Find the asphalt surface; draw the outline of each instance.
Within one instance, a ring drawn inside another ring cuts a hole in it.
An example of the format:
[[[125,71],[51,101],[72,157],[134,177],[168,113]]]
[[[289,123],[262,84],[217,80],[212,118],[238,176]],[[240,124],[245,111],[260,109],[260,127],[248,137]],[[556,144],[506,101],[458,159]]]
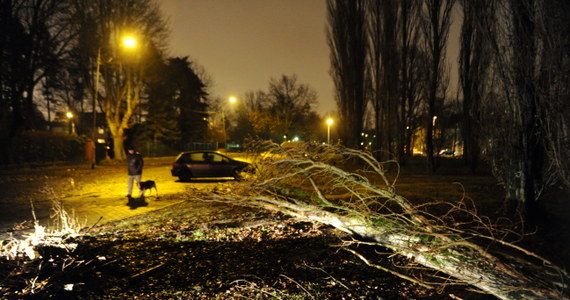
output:
[[[0,170],[0,240],[7,238],[11,234],[23,234],[31,229],[36,219],[41,225],[55,225],[51,218],[53,201],[60,201],[67,212],[72,215],[84,228],[156,210],[185,200],[187,188],[209,189],[218,184],[221,180],[181,182],[170,174],[170,167],[174,157],[145,159],[145,166],[141,180],[154,180],[157,185],[157,190],[147,191],[145,197],[129,202],[127,196],[127,176],[125,163],[118,163],[98,165],[93,169],[87,164],[40,167],[18,167]],[[138,191],[136,186],[133,190],[133,196],[138,197]]]

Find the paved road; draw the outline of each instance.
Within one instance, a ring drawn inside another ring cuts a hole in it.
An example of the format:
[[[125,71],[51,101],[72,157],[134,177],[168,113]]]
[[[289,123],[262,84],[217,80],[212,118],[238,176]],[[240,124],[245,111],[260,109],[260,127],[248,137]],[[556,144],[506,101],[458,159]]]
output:
[[[98,166],[92,171],[88,165],[63,166],[6,170],[0,170],[0,239],[5,239],[7,231],[27,221],[26,225],[30,225],[33,218],[31,204],[33,203],[36,218],[44,225],[50,223],[49,217],[53,199],[61,201],[68,212],[74,211],[77,218],[86,227],[128,217],[165,207],[182,201],[186,198],[184,194],[189,187],[205,189],[209,189],[220,183],[215,181],[191,182],[180,182],[170,174],[170,165],[174,158],[161,158],[159,159],[145,159],[145,168],[143,172],[143,180],[154,180],[158,187],[158,198],[154,190],[145,197],[146,206],[133,207],[127,205],[126,190],[127,183],[126,166],[122,163]]]

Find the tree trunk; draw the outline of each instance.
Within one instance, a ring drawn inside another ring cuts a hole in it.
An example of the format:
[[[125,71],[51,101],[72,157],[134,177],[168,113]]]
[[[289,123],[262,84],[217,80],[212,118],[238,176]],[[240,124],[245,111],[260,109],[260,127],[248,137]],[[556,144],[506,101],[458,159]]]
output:
[[[124,139],[121,132],[121,134],[117,136],[113,136],[114,154],[115,159],[120,160],[125,160],[126,156],[124,146]]]

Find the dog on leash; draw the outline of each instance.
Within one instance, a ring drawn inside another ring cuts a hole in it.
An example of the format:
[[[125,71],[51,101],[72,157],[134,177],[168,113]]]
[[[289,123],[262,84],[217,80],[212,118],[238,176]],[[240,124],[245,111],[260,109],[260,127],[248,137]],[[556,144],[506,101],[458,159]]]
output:
[[[144,196],[144,195],[147,190],[151,191],[154,187],[154,189],[156,193],[156,197],[158,197],[157,187],[155,181],[149,180],[147,181],[143,181],[139,183],[139,189],[141,193],[141,197]]]

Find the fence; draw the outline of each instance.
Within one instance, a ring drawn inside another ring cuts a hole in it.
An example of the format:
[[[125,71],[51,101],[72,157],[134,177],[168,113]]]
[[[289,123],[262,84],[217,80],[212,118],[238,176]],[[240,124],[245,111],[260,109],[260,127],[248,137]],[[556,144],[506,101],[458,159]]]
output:
[[[188,143],[184,144],[181,150],[174,147],[169,146],[159,142],[156,143],[152,142],[146,142],[144,146],[144,155],[148,157],[153,157],[174,156],[182,151],[201,150],[218,150],[219,143]]]

